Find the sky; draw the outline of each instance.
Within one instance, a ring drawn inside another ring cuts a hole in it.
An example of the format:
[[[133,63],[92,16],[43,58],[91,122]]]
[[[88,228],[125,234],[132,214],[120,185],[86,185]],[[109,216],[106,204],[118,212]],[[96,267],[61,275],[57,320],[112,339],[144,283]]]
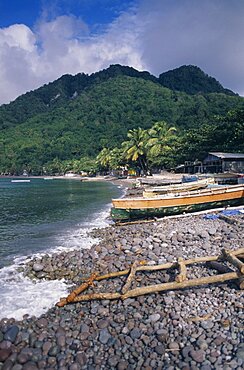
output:
[[[244,96],[244,0],[49,0],[0,0],[0,104],[8,103],[27,91],[33,90],[60,77],[64,74],[93,73],[117,63],[134,67],[139,70],[146,70],[155,76],[183,65],[196,65],[209,75],[216,78],[224,87]]]

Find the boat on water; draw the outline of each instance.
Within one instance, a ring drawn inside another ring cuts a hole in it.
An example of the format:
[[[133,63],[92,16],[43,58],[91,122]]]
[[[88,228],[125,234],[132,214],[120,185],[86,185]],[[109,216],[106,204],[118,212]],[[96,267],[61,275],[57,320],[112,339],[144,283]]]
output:
[[[240,205],[244,204],[244,185],[235,185],[226,187],[228,186],[215,187],[197,190],[166,194],[156,198],[145,198],[141,197],[135,198],[129,198],[113,199],[112,202],[113,206],[111,210],[111,215],[114,221],[125,221],[145,218],[160,217],[200,211],[215,208]]]
[[[187,182],[179,184],[175,184],[167,186],[160,186],[147,189],[146,188],[143,192],[143,197],[146,198],[157,197],[163,195],[163,194],[172,193],[183,191],[190,191],[199,189],[204,188],[208,187],[207,186],[215,184],[215,182],[214,178],[205,178],[207,179],[196,180],[198,181]]]
[[[11,180],[12,183],[28,183],[32,180],[28,179],[18,179],[14,180]]]

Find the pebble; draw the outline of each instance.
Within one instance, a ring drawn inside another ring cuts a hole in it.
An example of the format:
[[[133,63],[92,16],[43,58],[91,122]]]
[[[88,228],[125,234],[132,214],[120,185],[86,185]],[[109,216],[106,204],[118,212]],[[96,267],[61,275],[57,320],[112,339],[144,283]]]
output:
[[[39,263],[34,263],[32,269],[34,270],[32,271],[38,272],[42,271],[44,269],[44,265]]]
[[[62,308],[54,307],[38,318],[26,316],[23,320],[17,322],[13,319],[0,319],[0,370],[26,370],[45,369],[74,370],[83,368],[88,370],[113,369],[124,370],[135,369],[152,370],[156,369],[209,370],[214,369],[219,370],[242,369],[244,358],[241,332],[243,316],[241,311],[244,302],[234,283],[227,282],[220,285],[214,285],[153,294],[125,300],[106,300],[69,304]],[[145,260],[152,265],[169,261],[176,262],[178,257],[189,258],[217,254],[221,253],[223,247],[230,249],[242,247],[242,229],[238,229],[222,220],[206,220],[201,215],[175,219],[165,219],[160,222],[94,229],[91,234],[99,240],[91,249],[64,252],[33,259],[23,268],[23,272],[29,277],[37,279],[67,279],[68,283],[80,284],[81,277],[89,277],[91,272],[96,271],[100,274],[130,267],[135,260]],[[132,284],[132,288],[140,286],[172,281],[178,271],[172,270],[137,274]],[[87,289],[87,293],[93,292],[120,291],[126,280],[126,275],[120,278],[104,280]],[[186,267],[188,279],[216,274],[203,264]],[[211,314],[211,319],[191,321],[189,317],[203,317],[207,314]]]
[[[4,340],[9,341],[12,343],[14,343],[19,332],[19,330],[18,326],[14,325],[15,326],[10,327],[6,332],[4,335]]]
[[[156,321],[160,320],[161,317],[160,314],[156,313],[157,314],[153,314],[149,316],[149,321],[152,322],[158,322]]]
[[[101,330],[99,335],[99,339],[102,344],[106,344],[110,338],[111,336],[107,329],[106,328]]]

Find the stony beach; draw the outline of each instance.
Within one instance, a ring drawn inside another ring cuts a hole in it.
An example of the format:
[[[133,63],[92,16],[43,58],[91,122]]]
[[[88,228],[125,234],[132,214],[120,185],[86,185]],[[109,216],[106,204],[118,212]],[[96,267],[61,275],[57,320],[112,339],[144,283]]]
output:
[[[0,324],[0,370],[17,370],[54,369],[65,370],[92,369],[139,369],[150,370],[157,369],[208,370],[212,369],[241,370],[244,366],[244,345],[243,314],[244,298],[243,293],[234,281],[223,283],[151,294],[124,300],[106,300],[72,303],[60,308],[55,306],[40,317],[25,316],[21,322],[11,319],[1,319]],[[101,240],[90,249],[86,249],[45,256],[32,260],[22,267],[22,272],[32,279],[65,279],[71,284],[70,292],[93,272],[103,274],[128,268],[136,261],[146,261],[147,265],[152,265],[177,261],[178,257],[188,258],[220,254],[223,248],[234,250],[243,247],[243,232],[244,218],[241,214],[232,218],[235,222],[229,223],[222,219],[205,218],[204,215],[189,215],[188,217],[168,218],[156,222],[116,226],[93,230],[91,235]],[[138,272],[131,288],[173,281],[176,273],[175,269],[155,272]],[[86,292],[120,292],[126,280],[126,276],[93,283]],[[210,269],[204,264],[187,267],[187,279],[216,274],[215,270]]]

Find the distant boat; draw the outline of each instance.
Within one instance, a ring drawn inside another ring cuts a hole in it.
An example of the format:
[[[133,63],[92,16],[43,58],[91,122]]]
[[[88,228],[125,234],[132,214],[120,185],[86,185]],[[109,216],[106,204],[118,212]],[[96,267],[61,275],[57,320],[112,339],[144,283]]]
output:
[[[44,177],[44,180],[53,180],[53,177]]]
[[[156,197],[164,194],[171,193],[196,190],[198,189],[205,188],[209,185],[215,183],[214,178],[205,178],[207,179],[203,179],[196,181],[192,181],[184,183],[178,184],[174,184],[167,186],[160,186],[147,189],[143,192],[143,197],[145,198]]]
[[[12,183],[28,183],[32,180],[26,179],[17,179],[19,180],[15,179],[17,180],[11,180]]]
[[[123,221],[144,218],[160,217],[178,214],[201,211],[214,208],[240,205],[244,203],[244,185],[235,185],[227,187],[225,186],[219,187],[215,187],[193,191],[167,194],[156,198],[132,198],[112,199],[113,208],[111,210],[111,215],[114,221]]]

